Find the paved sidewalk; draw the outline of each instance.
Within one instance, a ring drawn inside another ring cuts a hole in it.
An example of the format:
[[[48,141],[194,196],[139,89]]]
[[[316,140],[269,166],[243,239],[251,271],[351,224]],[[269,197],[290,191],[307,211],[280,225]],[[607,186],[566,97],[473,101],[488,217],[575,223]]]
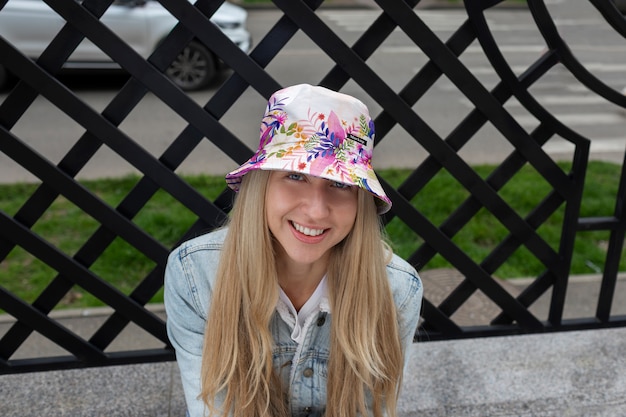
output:
[[[601,330],[421,343],[412,346],[410,363],[400,404],[400,417],[427,416],[604,416],[626,416],[626,328]],[[178,370],[175,363],[157,363],[0,376],[0,417],[102,416],[106,417],[129,416],[185,416],[185,408]],[[595,310],[599,281],[598,276],[572,277],[565,314],[566,318],[589,317]],[[60,322],[80,335],[89,336],[111,312],[107,308],[55,313]],[[475,294],[454,317],[460,325],[485,324],[498,310],[480,294]],[[455,272],[447,269],[422,272],[426,295],[435,302],[462,278]],[[119,350],[160,347],[161,343],[142,331],[130,326],[109,350]],[[62,350],[40,337],[32,336],[12,359],[65,354]],[[529,280],[503,282],[503,287],[513,294],[518,294]],[[539,300],[532,310],[541,320],[547,313],[548,300]],[[626,299],[626,276],[620,276],[616,300]],[[12,324],[6,317],[0,320],[0,336]],[[626,306],[617,302],[613,314],[624,314]],[[164,317],[162,306],[152,306],[153,310]]]
[[[399,405],[400,417],[432,416],[461,417],[505,416],[562,417],[617,417],[626,416],[626,328],[614,329],[422,343],[414,344]],[[107,417],[130,416],[181,417],[186,415],[179,372],[175,363],[169,362],[0,376],[0,417]],[[563,318],[593,317],[600,286],[598,276],[572,277]],[[110,314],[109,309],[90,309],[81,311],[54,313],[62,324],[81,336],[89,337]],[[500,310],[478,292],[453,317],[457,323],[464,326],[488,323]],[[448,270],[435,270],[422,273],[427,298],[436,303],[461,281],[461,276]],[[134,326],[129,326],[108,350],[112,351],[161,347],[161,343]],[[40,336],[34,334],[11,359],[64,355],[64,351]],[[626,314],[626,276],[620,276],[612,314]],[[340,7],[370,7],[374,0],[334,0],[325,4]],[[549,302],[547,295],[532,306],[531,311],[541,320],[547,317]],[[503,282],[503,287],[513,295],[519,294],[529,280]],[[418,7],[444,7],[450,4],[440,0],[423,0]],[[11,318],[0,317],[0,337],[11,326]],[[155,312],[165,317],[162,306],[153,306]]]

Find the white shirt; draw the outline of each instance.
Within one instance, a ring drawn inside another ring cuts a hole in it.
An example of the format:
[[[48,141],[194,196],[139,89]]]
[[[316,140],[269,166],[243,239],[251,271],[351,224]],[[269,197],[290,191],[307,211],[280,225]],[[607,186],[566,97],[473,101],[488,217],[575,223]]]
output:
[[[305,334],[305,329],[307,322],[310,317],[316,317],[318,312],[322,310],[327,311],[327,289],[326,276],[324,276],[313,293],[298,312],[293,304],[281,287],[280,292],[280,297],[277,309],[283,320],[293,327],[291,337],[296,343],[300,344]]]

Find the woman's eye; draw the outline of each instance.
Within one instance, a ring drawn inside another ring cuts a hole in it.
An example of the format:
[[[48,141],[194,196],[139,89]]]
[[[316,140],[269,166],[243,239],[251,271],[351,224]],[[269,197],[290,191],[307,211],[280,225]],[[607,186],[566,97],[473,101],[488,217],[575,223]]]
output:
[[[334,181],[333,186],[340,189],[347,189],[352,187],[353,186],[343,183],[339,182],[335,182]]]
[[[294,173],[289,173],[287,176],[287,178],[292,179],[290,180],[300,181],[304,179],[304,178],[302,174]]]

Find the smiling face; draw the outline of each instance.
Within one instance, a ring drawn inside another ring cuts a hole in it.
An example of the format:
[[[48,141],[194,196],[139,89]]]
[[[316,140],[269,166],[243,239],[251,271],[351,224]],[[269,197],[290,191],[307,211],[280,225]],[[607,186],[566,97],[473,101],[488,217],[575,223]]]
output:
[[[277,245],[277,266],[284,267],[326,269],[331,249],[345,238],[352,229],[356,217],[358,188],[344,184],[295,172],[273,171],[270,176],[266,196],[266,213],[268,225]]]

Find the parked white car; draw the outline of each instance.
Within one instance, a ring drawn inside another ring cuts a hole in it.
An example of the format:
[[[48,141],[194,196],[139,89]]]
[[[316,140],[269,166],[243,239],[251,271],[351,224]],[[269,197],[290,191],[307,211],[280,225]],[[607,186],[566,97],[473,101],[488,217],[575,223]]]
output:
[[[100,20],[142,56],[147,58],[178,22],[158,1],[148,0],[117,0],[108,9]],[[66,22],[42,0],[9,0],[0,11],[0,35],[26,55],[34,59],[38,58]],[[199,41],[193,39],[166,71],[167,75],[180,87],[185,90],[197,90],[206,86],[215,76],[221,64],[215,55]],[[244,51],[248,52],[251,45],[251,39],[247,27],[247,14],[246,10],[234,4],[224,3],[216,12],[211,19],[228,37]],[[119,69],[119,66],[90,41],[86,38],[76,49],[64,66],[67,69]],[[7,75],[0,58],[0,86],[6,82]]]

